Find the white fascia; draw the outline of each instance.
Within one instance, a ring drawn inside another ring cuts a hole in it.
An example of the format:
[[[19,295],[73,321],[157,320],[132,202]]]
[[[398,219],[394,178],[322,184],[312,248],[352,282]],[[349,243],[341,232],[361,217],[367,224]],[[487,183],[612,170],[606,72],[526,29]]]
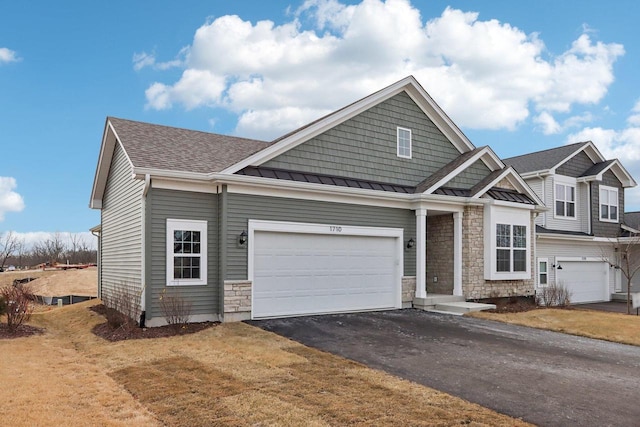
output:
[[[563,159],[558,163],[548,170],[555,174],[556,169],[580,153],[584,151],[587,156],[595,163],[599,163],[607,160],[599,151],[591,141],[588,142]]]
[[[404,91],[411,97],[422,110],[461,153],[474,149],[474,146],[420,85],[413,76],[409,76],[348,106],[343,108],[296,132],[268,147],[225,169],[220,173],[227,174],[232,174],[248,166],[256,166],[268,161],[306,141],[326,131],[376,105]]]
[[[117,143],[123,151],[132,171],[135,169],[129,156],[121,142],[111,122],[107,119],[103,136],[98,162],[94,179],[89,207],[93,209],[102,209],[102,200],[107,182],[109,171]]]
[[[432,194],[436,190],[454,178],[478,160],[486,155],[490,159],[494,160],[496,162],[493,169],[489,168],[495,171],[501,162],[492,150],[487,146],[482,149],[477,153],[468,159],[448,174],[432,185],[423,192],[425,194]]]
[[[497,183],[504,178],[508,179],[511,184],[519,191],[526,194],[528,196],[533,199],[536,204],[539,205],[538,211],[549,210],[545,207],[544,203],[517,172],[509,165],[497,178],[492,181],[473,195],[470,196],[473,198],[479,198]]]

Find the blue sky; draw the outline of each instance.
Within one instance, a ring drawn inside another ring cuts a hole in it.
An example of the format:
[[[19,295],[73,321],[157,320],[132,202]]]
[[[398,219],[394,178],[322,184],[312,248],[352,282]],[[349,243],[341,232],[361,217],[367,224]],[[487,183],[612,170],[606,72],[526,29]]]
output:
[[[638,2],[564,1],[513,2],[372,0],[342,2],[331,0],[248,2],[189,1],[112,1],[105,3],[81,1],[51,2],[4,2],[0,9],[0,232],[82,232],[99,223],[99,212],[87,208],[105,119],[108,115],[179,127],[266,139],[270,139],[412,73],[477,146],[490,145],[502,158],[591,138],[607,157],[619,157],[636,178],[640,178],[640,51],[636,29],[640,11]],[[627,191],[627,210],[640,210],[640,192]]]

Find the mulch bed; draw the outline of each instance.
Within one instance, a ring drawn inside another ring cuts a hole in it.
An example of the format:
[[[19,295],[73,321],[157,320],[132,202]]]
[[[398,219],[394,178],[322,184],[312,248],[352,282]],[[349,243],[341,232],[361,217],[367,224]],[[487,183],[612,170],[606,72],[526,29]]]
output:
[[[44,333],[44,329],[31,326],[23,324],[17,327],[16,331],[10,331],[8,327],[5,323],[0,323],[0,340],[5,339],[10,339],[22,337],[26,337],[35,335],[39,335]]]
[[[486,302],[497,305],[495,310],[487,310],[488,312],[497,313],[515,313],[528,311],[537,309],[539,308],[532,299],[528,298],[521,298],[516,297],[512,298],[499,298],[483,300],[482,302]]]
[[[159,327],[145,328],[140,328],[134,321],[115,328],[111,327],[108,322],[96,325],[92,330],[94,334],[106,340],[113,342],[125,340],[159,338],[170,337],[195,333],[219,324],[219,322],[211,322],[189,323],[185,325],[168,325]],[[108,309],[103,304],[99,304],[88,308],[97,313],[106,317],[108,316]]]

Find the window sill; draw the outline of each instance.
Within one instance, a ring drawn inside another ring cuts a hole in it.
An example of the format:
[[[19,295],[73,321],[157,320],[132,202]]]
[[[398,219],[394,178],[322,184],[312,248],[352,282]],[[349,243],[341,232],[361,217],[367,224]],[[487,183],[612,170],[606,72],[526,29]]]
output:
[[[188,280],[184,279],[186,280],[177,281],[173,281],[166,283],[167,288],[168,287],[189,286],[206,286],[208,282],[199,280],[197,281],[192,281]]]
[[[610,223],[614,223],[616,224],[620,222],[617,220],[613,220],[601,218],[598,220],[601,222]]]
[[[528,272],[492,272],[485,276],[485,280],[490,280],[494,281],[503,280],[524,280],[531,279],[531,274]]]

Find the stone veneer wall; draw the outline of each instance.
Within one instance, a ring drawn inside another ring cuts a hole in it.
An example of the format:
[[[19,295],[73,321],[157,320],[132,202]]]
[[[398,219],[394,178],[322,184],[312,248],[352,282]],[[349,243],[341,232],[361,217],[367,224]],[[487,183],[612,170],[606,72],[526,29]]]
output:
[[[453,214],[445,214],[447,215],[431,216],[427,218],[427,244],[426,275],[427,293],[444,294],[449,295],[453,295],[453,259],[454,255],[453,240]],[[437,277],[437,282],[434,282],[434,276]]]
[[[529,296],[534,294],[534,282],[533,278],[535,273],[534,250],[535,228],[533,214],[531,219],[530,232],[530,245],[531,279],[521,280],[490,281],[484,279],[484,235],[483,224],[484,208],[480,206],[469,206],[465,208],[463,219],[463,293],[466,299],[478,299],[494,297]]]
[[[416,276],[402,276],[402,304],[403,308],[412,308],[413,298],[415,297],[416,283]]]
[[[251,318],[251,305],[252,283],[253,282],[245,280],[243,281],[224,281],[224,322],[247,320]]]

